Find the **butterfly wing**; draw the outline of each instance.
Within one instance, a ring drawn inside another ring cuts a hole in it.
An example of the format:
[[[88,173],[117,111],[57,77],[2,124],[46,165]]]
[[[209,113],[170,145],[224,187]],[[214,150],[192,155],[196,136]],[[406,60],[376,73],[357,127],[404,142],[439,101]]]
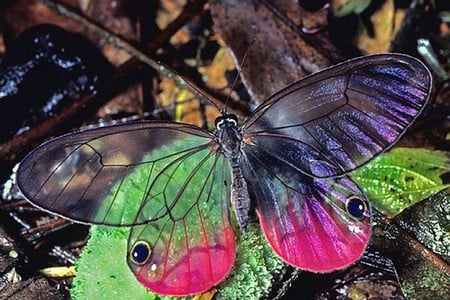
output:
[[[98,128],[77,133],[68,134],[43,144],[28,154],[20,164],[17,174],[17,182],[21,191],[30,202],[43,209],[80,222],[111,225],[133,225],[140,207],[145,197],[149,185],[156,174],[155,170],[190,151],[194,152],[205,147],[212,139],[209,133],[188,125],[172,123],[150,123],[134,123]],[[126,192],[123,187],[132,185],[137,179],[129,175],[137,166],[145,166],[145,173],[140,175],[147,178],[146,186],[137,187],[140,191],[136,201],[129,201],[120,195]],[[179,143],[175,151],[171,152],[168,144],[177,140],[189,141],[189,143]],[[155,153],[144,159],[144,154]],[[154,149],[166,149],[161,151],[155,152]],[[128,212],[123,211],[126,205]]]
[[[222,280],[233,266],[235,254],[234,235],[228,209],[230,173],[229,163],[219,152],[211,134],[196,127],[174,123],[153,123],[149,122],[122,125],[95,129],[60,137],[42,145],[29,154],[20,164],[17,174],[18,185],[25,196],[34,204],[46,210],[80,222],[113,225],[137,225],[130,234],[128,259],[130,267],[138,279],[151,289],[161,294],[180,295],[193,294],[207,290]]]
[[[326,272],[345,267],[358,259],[366,248],[370,235],[370,206],[363,193],[353,181],[343,175],[367,162],[379,153],[385,150],[395,142],[422,110],[429,97],[431,86],[431,75],[422,63],[410,56],[390,54],[369,56],[348,61],[310,76],[282,90],[263,103],[243,125],[244,157],[242,165],[245,177],[256,200],[256,206],[262,228],[273,249],[287,262],[299,268],[317,272]]]
[[[268,152],[283,158],[284,162],[294,167],[299,171],[314,177],[340,176],[367,162],[379,153],[385,150],[397,140],[422,110],[430,95],[431,83],[431,75],[426,67],[416,59],[405,55],[395,54],[387,54],[362,57],[345,62],[314,74],[287,87],[264,102],[246,122],[243,126],[244,138],[259,146]]]
[[[224,156],[212,153],[207,149],[173,162],[161,171],[153,183],[146,201],[138,215],[138,223],[145,220],[156,220],[144,226],[133,227],[129,239],[129,256],[128,263],[140,282],[152,290],[161,294],[180,295],[197,294],[206,291],[224,279],[233,265],[235,256],[235,245],[233,229],[230,223],[228,205],[230,189],[230,170],[229,163]],[[163,213],[152,210],[156,203],[161,203],[158,207],[164,207]]]
[[[283,260],[296,267],[314,272],[328,272],[345,267],[359,259],[367,246],[371,231],[370,206],[364,195],[357,185],[347,177],[327,179],[317,179],[301,173],[274,156],[267,155],[262,159],[251,150],[245,154],[244,173],[251,189],[251,193],[256,201],[256,208],[263,231],[271,246],[274,250]]]

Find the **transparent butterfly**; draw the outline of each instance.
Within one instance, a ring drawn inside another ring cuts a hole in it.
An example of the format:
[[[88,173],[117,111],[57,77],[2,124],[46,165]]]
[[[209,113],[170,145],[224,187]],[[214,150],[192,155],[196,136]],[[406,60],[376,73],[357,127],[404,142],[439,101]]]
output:
[[[353,59],[316,73],[286,87],[261,104],[252,115],[240,125],[235,115],[224,112],[215,121],[216,128],[214,133],[191,125],[172,122],[138,122],[100,128],[64,135],[41,145],[25,157],[18,168],[17,179],[19,188],[28,200],[38,207],[77,222],[118,226],[133,226],[128,241],[128,263],[138,280],[156,293],[172,295],[189,295],[206,291],[224,279],[232,267],[235,257],[235,227],[239,226],[243,235],[247,226],[249,210],[255,208],[263,231],[272,248],[284,261],[298,268],[315,272],[328,272],[346,267],[360,258],[368,243],[371,231],[370,205],[363,193],[347,175],[393,145],[421,112],[429,97],[432,83],[431,74],[421,62],[409,56],[398,54],[382,54]]]

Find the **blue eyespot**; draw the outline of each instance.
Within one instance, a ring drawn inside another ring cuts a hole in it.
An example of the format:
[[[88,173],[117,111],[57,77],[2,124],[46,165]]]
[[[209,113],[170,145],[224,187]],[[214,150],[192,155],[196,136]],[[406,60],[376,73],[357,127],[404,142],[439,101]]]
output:
[[[149,244],[147,242],[143,241],[139,241],[134,244],[134,245],[130,253],[130,260],[134,263],[140,265],[141,265],[145,264],[148,260],[151,254],[151,248]]]
[[[360,198],[357,196],[353,196],[349,197],[346,203],[346,209],[349,214],[354,217],[358,219],[359,219],[363,218],[365,213],[367,209],[365,202]]]

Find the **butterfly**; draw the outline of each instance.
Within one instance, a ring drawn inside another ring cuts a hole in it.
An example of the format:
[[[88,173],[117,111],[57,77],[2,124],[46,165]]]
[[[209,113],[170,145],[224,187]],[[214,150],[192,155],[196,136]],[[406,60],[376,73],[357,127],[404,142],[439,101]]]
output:
[[[17,183],[24,196],[33,204],[50,212],[81,223],[121,226],[133,226],[129,235],[127,262],[138,280],[150,289],[160,294],[181,296],[200,293],[209,289],[224,279],[233,265],[235,257],[235,226],[245,235],[250,210],[255,209],[263,232],[275,253],[292,266],[314,272],[328,272],[346,267],[360,258],[368,243],[371,233],[371,207],[363,192],[347,175],[393,145],[422,111],[430,95],[432,80],[429,70],[417,59],[403,54],[380,54],[350,60],[311,75],[286,87],[267,99],[241,124],[236,116],[225,111],[215,120],[215,131],[211,132],[192,125],[173,122],[144,122],[128,123],[67,134],[42,144],[24,158],[17,171]]]

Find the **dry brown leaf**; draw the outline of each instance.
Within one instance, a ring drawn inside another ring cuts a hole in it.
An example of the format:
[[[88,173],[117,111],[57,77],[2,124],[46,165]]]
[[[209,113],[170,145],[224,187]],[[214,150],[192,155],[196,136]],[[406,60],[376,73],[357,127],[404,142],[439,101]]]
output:
[[[361,34],[356,37],[355,41],[355,45],[365,54],[380,53],[388,51],[392,40],[394,36],[395,20],[395,8],[393,0],[386,0],[379,10],[374,13],[370,18],[373,25],[374,32],[374,36],[370,36],[366,28],[364,28]]]
[[[219,42],[221,45],[221,47],[214,58],[211,64],[207,66],[200,67],[199,72],[203,75],[205,83],[210,87],[214,89],[222,89],[228,86],[228,82],[225,76],[225,72],[232,70],[235,68],[234,60],[223,42]]]
[[[298,4],[291,1],[279,0],[269,2],[284,17],[284,21],[262,3],[249,0],[210,0],[211,12],[215,27],[232,51],[235,58],[240,66],[246,50],[250,50],[242,70],[241,76],[249,92],[255,100],[262,100],[289,84],[301,78],[306,75],[330,64],[329,54],[336,54],[337,50],[327,41],[326,32],[310,35],[307,39],[323,46],[324,50],[319,50],[304,38],[299,30],[302,26]],[[286,24],[287,19],[296,26],[295,31]]]

